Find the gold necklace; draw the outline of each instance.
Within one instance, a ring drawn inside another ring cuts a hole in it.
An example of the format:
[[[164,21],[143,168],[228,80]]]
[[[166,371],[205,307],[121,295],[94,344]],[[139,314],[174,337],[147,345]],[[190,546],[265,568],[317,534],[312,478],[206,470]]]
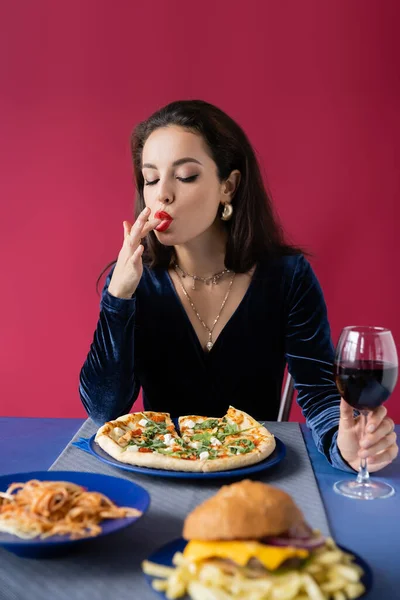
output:
[[[207,285],[211,284],[216,285],[221,277],[225,274],[232,271],[228,269],[225,269],[209,277],[205,278],[185,272],[176,262],[173,265],[176,271],[179,271],[182,278],[188,277],[193,279],[192,290],[196,289],[195,285],[196,281],[201,281]]]
[[[210,329],[200,315],[187,291],[186,290],[183,284],[182,277],[179,272],[179,269],[175,263],[174,267],[178,276],[179,283],[185,296],[188,300],[192,308],[200,322],[205,329],[208,333],[208,341],[205,348],[209,351],[211,350],[214,344],[212,338],[212,334],[215,327],[220,317],[224,307],[228,299],[235,277],[235,273],[233,273],[232,277],[218,314],[215,319]]]

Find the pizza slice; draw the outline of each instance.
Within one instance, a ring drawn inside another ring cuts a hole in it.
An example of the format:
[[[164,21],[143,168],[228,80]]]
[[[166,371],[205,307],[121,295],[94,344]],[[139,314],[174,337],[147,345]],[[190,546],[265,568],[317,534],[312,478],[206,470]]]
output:
[[[131,413],[123,416],[113,421],[108,422],[98,430],[96,437],[96,441],[98,442],[107,438],[118,446],[119,449],[124,450],[128,449],[132,452],[149,453],[157,449],[162,449],[168,452],[173,452],[175,447],[181,440],[170,417],[169,413],[156,412],[150,411],[144,411],[137,413]]]
[[[169,413],[144,411],[124,415],[115,420],[106,423],[97,432],[95,440],[105,452],[120,462],[140,466],[170,470],[192,471],[197,469],[187,465],[187,461],[195,461],[199,457],[192,447],[186,445],[183,439],[178,435]]]
[[[275,438],[265,427],[248,414],[230,406],[225,416],[221,418],[211,418],[193,415],[181,417],[179,423],[181,435],[187,445],[195,449],[199,455],[199,459],[208,461],[203,470],[207,471],[228,470],[253,464],[266,458],[272,453],[276,446]]]

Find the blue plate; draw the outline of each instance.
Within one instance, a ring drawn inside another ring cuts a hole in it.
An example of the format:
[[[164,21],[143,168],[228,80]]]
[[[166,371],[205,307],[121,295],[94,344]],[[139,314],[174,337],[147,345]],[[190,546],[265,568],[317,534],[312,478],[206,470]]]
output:
[[[172,558],[176,552],[182,552],[187,544],[187,541],[182,538],[179,538],[165,545],[153,553],[148,559],[151,562],[164,566],[173,567]],[[353,555],[355,564],[359,565],[364,570],[364,575],[361,580],[366,589],[365,593],[361,596],[359,598],[363,597],[371,590],[373,582],[373,576],[372,571],[368,564],[359,556],[353,552],[342,546],[338,545],[339,548],[343,551]],[[151,586],[153,580],[158,578],[143,574],[150,586]],[[155,594],[162,598],[166,599],[166,596],[164,592],[157,591],[151,588]],[[186,595],[182,600],[189,600],[189,596]]]
[[[282,461],[286,454],[286,447],[282,441],[275,437],[276,447],[273,453],[268,457],[259,463],[246,467],[224,471],[201,473],[196,473],[180,471],[171,471],[131,465],[119,462],[104,451],[95,441],[95,434],[90,439],[80,438],[77,442],[73,442],[73,445],[87,452],[99,460],[108,464],[119,468],[125,470],[141,474],[163,477],[190,479],[214,479],[242,477],[263,471],[272,467]]]
[[[10,484],[16,482],[24,482],[34,479],[49,481],[67,481],[83,486],[89,491],[96,491],[104,494],[119,506],[135,508],[139,510],[144,514],[148,509],[150,504],[150,496],[144,488],[128,480],[110,476],[83,472],[63,471],[37,471],[39,472],[17,473],[0,477],[0,491],[5,492]],[[0,546],[20,556],[33,558],[50,557],[61,554],[78,545],[89,542],[127,527],[137,521],[141,516],[104,520],[100,525],[103,531],[97,536],[70,541],[69,536],[54,536],[43,539],[37,538],[25,540],[11,534],[0,532]]]

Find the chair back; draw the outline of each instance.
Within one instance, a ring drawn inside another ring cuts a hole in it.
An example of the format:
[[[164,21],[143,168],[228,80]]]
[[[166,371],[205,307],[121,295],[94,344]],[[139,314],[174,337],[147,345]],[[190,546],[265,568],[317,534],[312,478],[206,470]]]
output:
[[[289,420],[290,413],[292,405],[295,392],[294,381],[292,377],[288,371],[287,373],[282,393],[280,406],[277,421],[280,422]]]

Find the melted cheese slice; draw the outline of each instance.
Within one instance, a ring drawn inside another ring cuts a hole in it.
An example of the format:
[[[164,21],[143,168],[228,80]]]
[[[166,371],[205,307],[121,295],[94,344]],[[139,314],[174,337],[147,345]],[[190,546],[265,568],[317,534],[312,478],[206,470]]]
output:
[[[269,570],[275,570],[286,560],[293,557],[297,557],[301,559],[308,557],[309,553],[307,550],[290,547],[284,547],[272,546],[255,542],[226,541],[214,542],[190,541],[185,548],[183,553],[186,558],[195,562],[211,558],[223,558],[232,560],[240,566],[245,566],[253,556]]]

